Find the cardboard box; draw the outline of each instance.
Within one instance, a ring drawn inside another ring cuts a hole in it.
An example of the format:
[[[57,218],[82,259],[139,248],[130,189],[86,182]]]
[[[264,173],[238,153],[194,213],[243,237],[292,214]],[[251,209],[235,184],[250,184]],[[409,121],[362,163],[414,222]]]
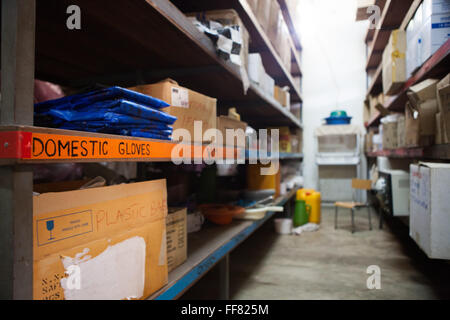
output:
[[[281,32],[282,16],[281,10],[278,1],[272,1],[274,0],[270,1],[270,12],[268,24],[268,27],[266,31],[267,35],[274,47],[278,46],[277,45],[277,41],[278,33]]]
[[[262,61],[261,55],[258,53],[250,53],[249,56],[248,72],[250,81],[259,86],[261,86],[263,82],[264,75],[266,74]]]
[[[383,149],[395,149],[398,147],[397,136],[397,122],[391,122],[387,123],[383,123],[383,132],[382,139]]]
[[[161,179],[153,181],[65,192],[47,193],[33,197],[33,255],[34,259],[33,274],[34,281],[33,292],[34,299],[143,299],[155,292],[167,283],[168,277],[166,251],[165,221],[167,213],[166,181]],[[65,275],[66,271],[70,273],[69,279]]]
[[[410,235],[424,252],[431,258],[436,259],[450,259],[450,238],[449,234],[450,226],[450,214],[448,200],[448,187],[450,184],[450,164],[418,162],[420,163],[410,165]]]
[[[370,95],[369,97],[370,113],[370,119],[374,117],[376,115],[375,114],[379,113],[381,108],[385,109],[384,108],[384,103],[385,97],[383,93],[381,93],[375,96]]]
[[[449,74],[437,84],[437,93],[438,107],[441,119],[441,129],[442,143],[450,143],[450,74]]]
[[[203,133],[211,128],[216,129],[216,108],[217,100],[189,89],[179,86],[173,79],[167,79],[154,84],[137,86],[129,89],[163,100],[171,105],[163,110],[167,113],[177,117],[176,121],[173,125],[173,129],[184,129],[188,130],[191,136],[191,141],[198,142],[210,142],[203,140]],[[202,137],[199,137],[194,134],[194,121],[202,121]]]
[[[407,145],[410,146],[425,146],[433,144],[436,130],[436,114],[438,110],[436,91],[437,80],[433,79],[428,79],[413,86],[411,86],[407,94],[409,100],[405,109]],[[408,126],[415,129],[408,132]]]
[[[434,144],[434,135],[421,135],[421,128],[428,126],[429,116],[430,114],[434,114],[432,105],[422,105],[422,111],[424,112],[419,113],[412,108],[410,102],[407,102],[405,109],[405,146],[410,147],[428,146]],[[433,117],[433,127],[435,127],[435,117]]]
[[[370,132],[369,130],[365,136],[365,146],[364,148],[366,153],[372,152],[373,150],[373,141],[374,131],[370,130]]]
[[[286,87],[282,88],[276,85],[274,87],[274,97],[283,107],[290,108],[290,98],[289,87]]]
[[[240,121],[237,120],[227,116],[221,116],[217,117],[217,130],[221,132],[223,137],[223,145],[232,143],[228,141],[227,142],[226,129],[239,130],[241,130],[242,135],[242,139],[236,138],[235,139],[234,144],[236,147],[245,148],[245,133],[247,125],[247,123]],[[239,134],[239,133],[235,131],[234,130],[235,134]]]
[[[274,89],[275,83],[274,79],[267,74],[265,72],[262,79],[261,88],[265,94],[269,97],[273,97],[274,93]]]
[[[168,271],[171,271],[186,261],[187,257],[187,208],[169,208],[169,213],[166,219],[166,228],[167,250],[167,259]]]
[[[434,79],[427,79],[423,81],[412,86],[408,90],[408,98],[411,103],[412,107],[418,108],[419,104],[428,100],[433,100],[437,99],[437,86],[438,80]]]
[[[450,7],[448,1],[438,0],[424,0],[417,9],[413,17],[410,21],[407,27],[407,76],[410,77],[414,72],[418,68],[448,40],[450,33]]]
[[[405,116],[403,115],[401,116],[399,116],[397,123],[397,148],[401,148],[406,147],[406,137]]]
[[[405,58],[406,52],[406,32],[403,30],[394,30],[391,34],[387,45],[383,53],[382,60],[382,77],[383,91],[385,95],[392,95],[397,93],[402,88],[404,83],[406,80],[406,62]]]
[[[435,140],[435,144],[444,144],[445,139],[443,129],[443,123],[441,114],[440,112],[435,115],[436,119],[436,123]]]

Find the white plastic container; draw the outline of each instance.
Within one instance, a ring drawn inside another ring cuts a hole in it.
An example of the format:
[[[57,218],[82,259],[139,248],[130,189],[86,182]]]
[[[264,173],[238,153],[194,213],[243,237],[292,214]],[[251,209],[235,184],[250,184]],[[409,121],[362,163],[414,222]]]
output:
[[[275,231],[279,234],[291,234],[292,232],[292,219],[275,219],[274,222],[275,227]]]

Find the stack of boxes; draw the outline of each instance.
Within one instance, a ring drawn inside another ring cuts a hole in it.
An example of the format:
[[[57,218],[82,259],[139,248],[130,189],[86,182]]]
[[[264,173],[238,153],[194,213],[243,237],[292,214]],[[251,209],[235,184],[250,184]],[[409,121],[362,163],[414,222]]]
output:
[[[406,30],[407,46],[406,54],[407,66],[406,76],[410,77],[418,67],[419,67],[432,55],[449,39],[450,31],[450,1],[446,0],[424,0],[417,10],[414,16],[409,23]]]
[[[278,53],[281,59],[283,64],[289,73],[291,70],[291,48],[289,40],[290,34],[286,23],[284,20],[278,1],[274,0],[247,0],[254,13],[259,23],[272,43],[275,49]]]

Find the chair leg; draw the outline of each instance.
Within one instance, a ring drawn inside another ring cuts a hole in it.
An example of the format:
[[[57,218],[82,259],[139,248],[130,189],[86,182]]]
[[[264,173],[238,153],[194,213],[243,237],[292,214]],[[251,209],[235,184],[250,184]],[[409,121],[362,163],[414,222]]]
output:
[[[335,206],[335,229],[337,229],[337,225],[338,213],[338,208],[339,207]]]
[[[371,211],[369,205],[367,208],[368,212],[369,224],[370,230],[372,230],[371,213]]]
[[[355,227],[354,216],[354,208],[352,208],[351,211],[352,229],[352,233],[356,232],[355,231]]]

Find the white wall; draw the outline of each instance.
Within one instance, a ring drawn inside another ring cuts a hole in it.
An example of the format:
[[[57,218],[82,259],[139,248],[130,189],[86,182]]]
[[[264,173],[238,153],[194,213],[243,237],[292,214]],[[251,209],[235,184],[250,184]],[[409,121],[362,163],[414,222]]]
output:
[[[303,49],[302,58],[303,85],[304,167],[305,188],[318,188],[318,172],[315,160],[316,141],[314,137],[314,131],[333,110],[339,109],[346,110],[349,115],[353,117],[352,123],[363,127],[363,103],[366,92],[366,75],[365,71],[366,57],[366,49],[364,40],[368,25],[368,21],[356,22],[356,0],[298,0],[296,26],[299,31]]]

